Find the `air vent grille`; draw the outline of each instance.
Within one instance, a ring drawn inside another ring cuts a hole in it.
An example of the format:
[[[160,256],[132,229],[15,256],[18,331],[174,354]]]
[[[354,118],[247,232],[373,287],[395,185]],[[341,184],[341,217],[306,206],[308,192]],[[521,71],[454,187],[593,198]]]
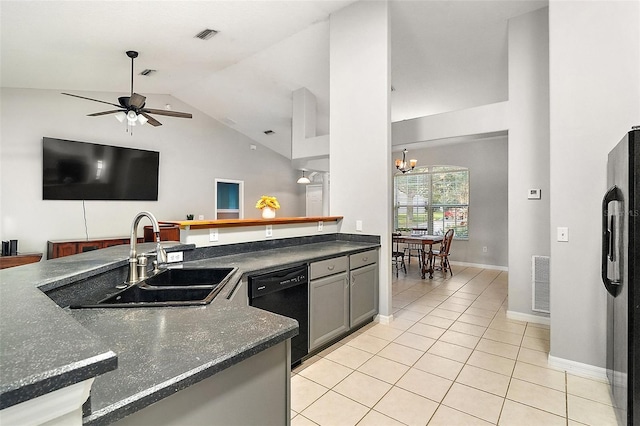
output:
[[[195,35],[195,38],[198,38],[202,40],[207,40],[211,38],[218,33],[218,31],[211,29],[206,29],[202,31]]]
[[[532,279],[533,293],[532,310],[537,312],[550,313],[550,292],[549,263],[550,259],[549,256],[532,256]]]
[[[263,134],[270,135],[276,133],[272,130],[267,130],[263,132],[265,133]]]
[[[146,69],[139,73],[141,74],[139,75],[148,76],[158,71],[156,70],[150,69]]]

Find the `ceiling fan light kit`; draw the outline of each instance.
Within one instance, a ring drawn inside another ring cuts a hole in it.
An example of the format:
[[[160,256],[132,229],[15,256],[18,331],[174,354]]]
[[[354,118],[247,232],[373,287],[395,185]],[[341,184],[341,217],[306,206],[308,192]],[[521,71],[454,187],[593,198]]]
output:
[[[147,122],[155,127],[163,125],[149,114],[153,114],[181,118],[193,118],[191,113],[180,112],[168,110],[145,108],[146,97],[133,92],[134,66],[134,59],[138,57],[138,52],[134,51],[127,51],[126,54],[131,60],[131,85],[130,96],[118,97],[119,105],[113,103],[72,94],[68,93],[61,93],[64,95],[75,97],[96,102],[104,103],[116,107],[120,109],[106,111],[90,114],[87,116],[97,116],[113,114],[118,121],[124,122],[126,117],[127,131],[132,134],[131,127],[137,124],[143,125]]]

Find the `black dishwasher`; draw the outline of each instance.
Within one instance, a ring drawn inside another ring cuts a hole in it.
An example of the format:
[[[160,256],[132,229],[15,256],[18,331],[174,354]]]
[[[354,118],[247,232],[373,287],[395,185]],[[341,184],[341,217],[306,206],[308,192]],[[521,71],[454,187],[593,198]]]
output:
[[[297,365],[308,352],[308,270],[306,265],[249,277],[249,305],[268,311],[292,318],[299,322],[299,334],[291,339],[291,365]]]

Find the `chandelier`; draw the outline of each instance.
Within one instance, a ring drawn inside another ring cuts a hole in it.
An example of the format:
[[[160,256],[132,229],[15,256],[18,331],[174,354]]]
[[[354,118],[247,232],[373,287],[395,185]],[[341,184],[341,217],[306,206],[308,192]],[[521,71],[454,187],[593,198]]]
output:
[[[407,164],[406,158],[406,154],[409,152],[405,148],[402,152],[402,160],[398,159],[395,160],[395,165],[398,170],[404,174],[404,173],[411,172],[415,167],[417,163],[417,159],[411,159]]]

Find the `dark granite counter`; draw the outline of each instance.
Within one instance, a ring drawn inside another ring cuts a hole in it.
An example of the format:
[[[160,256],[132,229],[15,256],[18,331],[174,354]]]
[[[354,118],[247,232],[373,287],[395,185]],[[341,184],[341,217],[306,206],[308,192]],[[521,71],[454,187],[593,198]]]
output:
[[[238,270],[222,291],[210,305],[186,307],[70,310],[60,306],[43,292],[64,289],[81,280],[90,280],[110,272],[126,269],[129,246],[119,246],[0,271],[0,408],[4,408],[95,376],[90,399],[90,412],[86,411],[85,424],[108,424],[197,382],[297,334],[297,321],[250,307],[230,303],[226,297],[244,275],[267,272],[294,265],[378,247],[378,242],[338,240],[333,241],[313,242],[307,238],[299,245],[288,243],[279,248],[276,241],[269,242],[269,249],[263,250],[251,244],[252,251],[239,253],[237,248],[230,248],[231,255],[221,255],[224,248],[216,248],[216,258],[200,258],[212,252],[173,242],[168,251],[183,250],[188,264],[196,266],[238,266]],[[153,244],[138,244],[139,252],[153,251]]]

